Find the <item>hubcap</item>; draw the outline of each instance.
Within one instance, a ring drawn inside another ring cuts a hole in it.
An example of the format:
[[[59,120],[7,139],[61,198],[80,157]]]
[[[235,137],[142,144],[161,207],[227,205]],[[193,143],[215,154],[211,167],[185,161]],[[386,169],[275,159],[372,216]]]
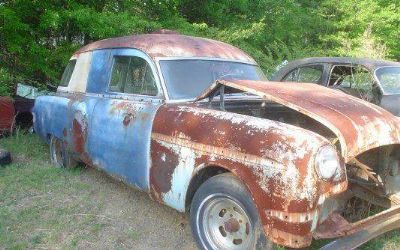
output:
[[[222,194],[220,195],[213,195],[204,200],[200,207],[199,212],[203,214],[200,218],[202,221],[202,227],[201,237],[209,243],[213,249],[230,249],[234,250],[239,249],[250,249],[254,239],[253,226],[248,216],[240,204],[232,198]]]

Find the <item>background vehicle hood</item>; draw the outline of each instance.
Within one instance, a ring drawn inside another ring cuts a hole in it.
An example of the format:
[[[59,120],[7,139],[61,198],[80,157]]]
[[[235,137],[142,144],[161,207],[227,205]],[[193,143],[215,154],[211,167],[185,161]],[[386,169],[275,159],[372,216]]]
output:
[[[338,138],[341,144],[342,155],[347,163],[350,160],[361,153],[370,149],[386,145],[396,144],[400,144],[400,119],[380,107],[362,100],[346,94],[340,91],[331,89],[314,84],[302,83],[289,83],[262,81],[238,80],[219,80],[210,86],[197,100],[206,98],[214,93],[222,86],[226,86],[225,93],[242,91],[257,95],[266,100],[275,102],[295,110],[319,122],[329,128]]]

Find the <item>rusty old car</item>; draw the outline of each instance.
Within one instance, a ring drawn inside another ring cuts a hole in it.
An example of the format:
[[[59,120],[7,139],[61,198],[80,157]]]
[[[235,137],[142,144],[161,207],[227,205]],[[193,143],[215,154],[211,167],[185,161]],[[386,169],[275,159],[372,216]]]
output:
[[[306,58],[293,61],[288,63],[277,71],[271,78],[273,81],[294,82],[302,82],[315,83],[324,86],[340,90],[346,93],[376,104],[382,107],[395,115],[400,116],[400,63],[391,61],[362,58],[340,57],[316,57],[314,58]]]
[[[102,40],[84,46],[72,56],[65,70],[57,94],[37,98],[34,109],[34,126],[37,133],[49,143],[52,162],[59,167],[71,167],[80,162],[95,167],[136,188],[147,192],[152,199],[182,212],[190,212],[190,221],[194,237],[200,249],[256,249],[269,248],[276,244],[293,248],[309,247],[313,239],[337,239],[325,247],[356,247],[381,234],[399,227],[400,157],[400,119],[379,107],[341,92],[313,84],[287,84],[268,82],[254,59],[236,47],[218,41],[176,34],[143,34]],[[348,221],[342,212],[350,199],[368,200],[384,208],[375,215],[355,221]]]
[[[0,96],[0,135],[1,135],[12,132],[14,125],[14,121],[15,111],[13,99],[9,97]]]
[[[13,97],[4,96],[0,96],[0,135],[8,135],[13,133],[16,128],[27,129],[32,131],[33,125],[33,116],[31,112],[34,105],[35,98],[40,95],[44,95],[48,93],[45,91],[40,91],[36,88],[31,86],[18,83],[12,96]]]

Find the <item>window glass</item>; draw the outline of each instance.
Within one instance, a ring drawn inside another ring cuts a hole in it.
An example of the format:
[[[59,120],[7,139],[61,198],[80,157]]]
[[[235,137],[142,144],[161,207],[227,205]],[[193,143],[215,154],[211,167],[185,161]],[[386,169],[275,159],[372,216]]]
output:
[[[203,60],[192,59],[188,60],[161,60],[160,63],[161,70],[164,77],[168,93],[171,99],[192,99],[197,97],[214,82],[219,79],[230,80],[234,79],[259,80],[265,80],[266,78],[261,70],[257,65],[253,65],[236,62],[211,60]]]
[[[290,72],[284,79],[284,81],[299,82],[315,83],[319,83],[321,79],[323,72],[323,66],[321,65],[310,65],[312,66],[307,66],[298,68]]]
[[[302,67],[299,69],[298,80],[299,82],[318,83],[320,80],[323,72],[323,68],[322,65],[314,65],[312,66]]]
[[[379,99],[379,90],[374,82],[372,75],[368,70],[361,66],[335,66],[332,70],[329,82],[329,86],[341,89],[343,91],[348,94],[358,97],[369,102],[378,103]]]
[[[64,87],[68,86],[70,80],[75,67],[76,61],[77,60],[70,60],[64,71],[61,79],[60,86]]]
[[[366,69],[360,66],[334,66],[330,77],[329,86],[338,86],[346,88],[350,88],[362,90],[370,90],[373,86],[373,80],[370,72]]]
[[[379,80],[382,87],[386,93],[395,94],[400,94],[400,67],[382,67],[384,68],[379,68],[376,72],[377,77]]]
[[[134,94],[149,95],[154,96],[158,94],[156,83],[152,72],[150,67],[146,61],[142,58],[138,57],[122,56],[116,56],[114,62],[110,83],[109,90],[115,92]]]
[[[284,77],[283,81],[288,82],[297,82],[298,80],[298,78],[299,68],[297,68],[293,70],[288,74]]]

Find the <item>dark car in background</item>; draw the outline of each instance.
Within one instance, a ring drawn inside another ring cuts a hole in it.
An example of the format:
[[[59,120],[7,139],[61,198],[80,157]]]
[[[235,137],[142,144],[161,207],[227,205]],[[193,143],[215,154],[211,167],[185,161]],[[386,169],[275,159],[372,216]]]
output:
[[[316,58],[306,58],[290,62],[275,73],[272,78],[273,81],[296,82],[302,82],[313,83],[340,90],[346,93],[376,104],[384,108],[394,114],[400,117],[400,63],[396,62],[360,58],[338,57],[318,57]]]

